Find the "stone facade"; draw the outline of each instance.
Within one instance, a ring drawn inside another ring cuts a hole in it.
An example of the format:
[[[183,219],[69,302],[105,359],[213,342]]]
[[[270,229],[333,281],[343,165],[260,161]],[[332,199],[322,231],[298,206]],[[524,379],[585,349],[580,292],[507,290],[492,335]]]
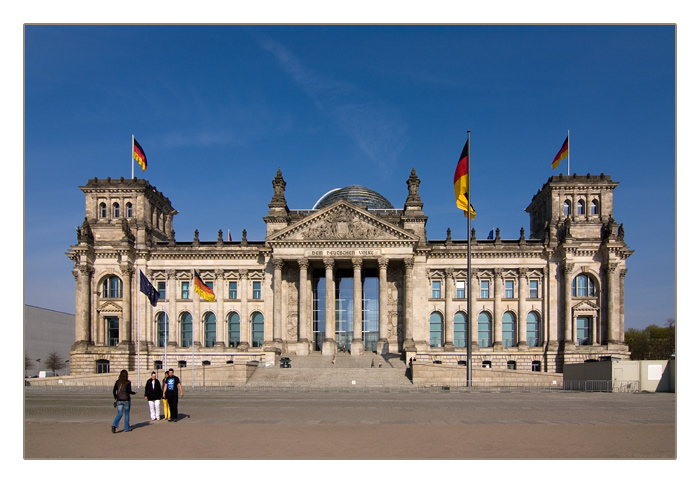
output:
[[[72,374],[88,374],[125,368],[147,371],[157,368],[273,362],[278,354],[308,355],[316,351],[329,356],[342,349],[359,356],[365,352],[403,353],[407,360],[428,361],[438,357],[455,363],[466,360],[468,344],[471,348],[473,366],[561,373],[563,364],[610,356],[625,359],[629,354],[624,341],[624,281],[627,259],[632,253],[625,243],[623,227],[613,219],[613,191],[618,184],[607,175],[550,177],[527,208],[531,221],[529,238],[502,240],[498,231],[487,240],[471,237],[471,281],[467,269],[468,242],[463,241],[426,239],[426,217],[419,193],[420,180],[413,169],[407,181],[408,195],[403,209],[394,209],[382,196],[363,187],[362,202],[338,192],[315,209],[289,210],[285,197],[286,182],[278,169],[266,217],[267,234],[264,241],[248,241],[244,230],[241,240],[225,241],[220,230],[217,241],[200,241],[196,230],[192,242],[175,241],[173,226],[174,209],[168,199],[144,179],[93,179],[80,188],[86,197],[86,217],[67,255],[73,261],[76,284],[75,342],[71,350]],[[153,307],[140,291],[140,272],[161,292],[161,298]],[[193,269],[217,296],[211,303],[194,292]]]

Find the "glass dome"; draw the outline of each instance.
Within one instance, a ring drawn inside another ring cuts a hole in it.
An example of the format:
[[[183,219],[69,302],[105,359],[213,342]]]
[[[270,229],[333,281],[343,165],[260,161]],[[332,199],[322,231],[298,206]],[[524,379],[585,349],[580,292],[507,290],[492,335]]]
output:
[[[377,192],[360,185],[352,185],[342,188],[338,188],[330,191],[321,197],[315,204],[313,209],[321,209],[331,205],[336,202],[342,200],[353,204],[366,205],[368,209],[394,209],[393,205],[385,198]]]

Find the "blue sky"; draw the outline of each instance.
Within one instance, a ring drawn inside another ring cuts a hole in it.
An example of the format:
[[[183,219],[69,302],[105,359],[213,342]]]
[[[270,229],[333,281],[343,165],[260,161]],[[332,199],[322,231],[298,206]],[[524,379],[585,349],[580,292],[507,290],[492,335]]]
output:
[[[571,130],[571,174],[608,174],[621,183],[614,193],[614,218],[625,227],[625,240],[635,252],[626,264],[626,326],[640,328],[675,318],[676,31],[674,26],[474,26],[45,26],[29,25],[24,27],[24,300],[26,304],[73,313],[75,285],[66,253],[84,216],[84,196],[78,187],[94,177],[131,177],[131,134],[135,135],[148,156],[148,171],[134,170],[167,196],[179,213],[174,220],[177,241],[191,241],[196,228],[201,240],[216,240],[218,229],[230,230],[235,241],[246,228],[249,240],[263,240],[272,180],[280,167],[287,183],[286,198],[290,209],[308,209],[330,189],[358,183],[379,192],[400,209],[408,196],[406,180],[415,166],[431,239],[444,239],[448,226],[454,239],[466,237],[466,221],[453,202],[452,176],[469,129],[471,136],[473,202],[479,214],[472,224],[479,239],[498,226],[504,239],[518,239],[521,226],[529,233],[529,219],[524,210],[549,177],[566,171],[566,162],[553,172],[550,162]]]

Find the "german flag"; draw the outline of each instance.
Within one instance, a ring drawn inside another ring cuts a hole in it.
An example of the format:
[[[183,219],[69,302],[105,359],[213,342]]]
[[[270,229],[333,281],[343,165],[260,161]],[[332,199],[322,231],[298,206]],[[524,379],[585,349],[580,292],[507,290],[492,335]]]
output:
[[[474,219],[476,215],[475,211],[469,202],[469,196],[468,192],[469,186],[469,138],[464,147],[454,174],[454,188],[457,207],[464,211],[465,217],[467,216],[467,209],[471,215],[471,219]]]
[[[567,137],[561,148],[557,154],[552,162],[552,169],[556,169],[558,166],[561,160],[565,159],[568,155],[569,147],[569,138],[567,134]]]
[[[215,297],[214,293],[211,288],[210,288],[203,282],[198,273],[194,270],[194,291],[202,298],[208,301],[214,301]]]
[[[134,138],[133,143],[133,158],[138,162],[144,172],[147,168],[147,161],[146,156],[144,151],[138,142]]]

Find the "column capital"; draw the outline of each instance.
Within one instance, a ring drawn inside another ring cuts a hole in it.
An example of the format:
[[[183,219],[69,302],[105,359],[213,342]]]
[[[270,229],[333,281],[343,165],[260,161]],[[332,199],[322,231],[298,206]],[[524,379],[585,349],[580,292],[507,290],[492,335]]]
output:
[[[326,269],[333,269],[335,262],[336,261],[332,258],[324,258],[323,261],[324,265]]]
[[[309,259],[307,258],[302,258],[304,257],[297,259],[297,262],[299,266],[300,270],[307,270],[309,266]]]
[[[404,258],[404,264],[406,269],[413,269],[414,265],[414,261],[413,257],[407,257],[409,258]]]
[[[244,279],[248,277],[248,269],[239,269],[238,271],[241,279]]]
[[[381,257],[377,259],[379,269],[387,269],[389,260],[385,257]]]
[[[285,262],[286,261],[280,258],[273,258],[272,261],[272,263],[275,269],[281,270],[283,267]]]
[[[363,259],[361,258],[354,258],[352,259],[353,269],[355,270],[362,269],[363,263]]]
[[[451,267],[449,267],[445,269],[445,275],[446,279],[453,279],[454,277],[454,269]]]

